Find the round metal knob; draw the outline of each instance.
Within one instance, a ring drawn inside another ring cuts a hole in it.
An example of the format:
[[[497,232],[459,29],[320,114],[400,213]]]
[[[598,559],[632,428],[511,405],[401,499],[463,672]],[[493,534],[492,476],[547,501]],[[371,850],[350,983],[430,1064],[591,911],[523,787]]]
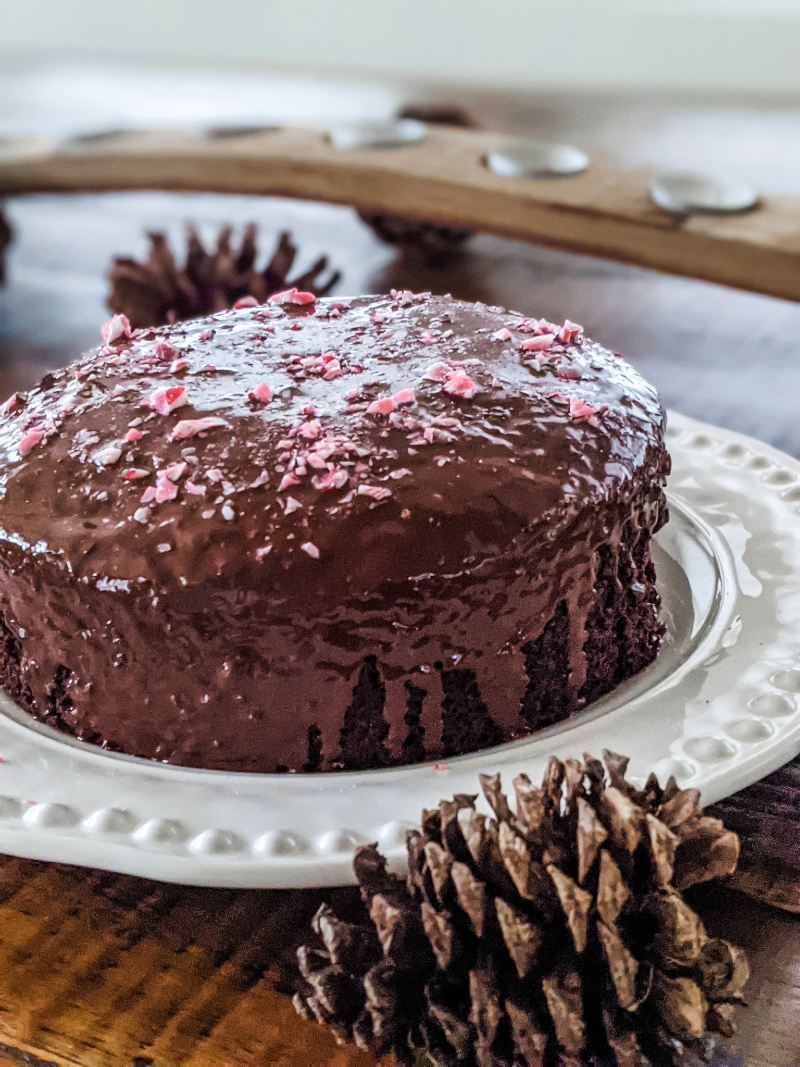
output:
[[[658,173],[651,181],[650,194],[653,201],[658,207],[675,214],[734,214],[752,210],[758,203],[758,194],[748,185],[737,180],[720,178],[689,172]]]
[[[545,178],[571,176],[579,174],[587,168],[590,159],[586,154],[573,146],[558,144],[536,139],[527,139],[512,145],[497,149],[488,156],[486,162],[490,170],[501,176],[533,180]]]
[[[360,148],[399,148],[423,141],[427,133],[425,124],[413,119],[399,119],[385,122],[364,122],[334,127],[329,130],[329,137],[332,143],[337,149]]]

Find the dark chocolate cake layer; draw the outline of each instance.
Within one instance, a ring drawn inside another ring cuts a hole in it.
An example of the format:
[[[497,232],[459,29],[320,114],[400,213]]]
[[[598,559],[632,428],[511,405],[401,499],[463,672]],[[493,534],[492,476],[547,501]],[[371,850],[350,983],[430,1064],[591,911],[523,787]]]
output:
[[[111,342],[4,405],[0,555],[3,688],[29,713],[79,738],[122,752],[189,766],[247,771],[358,768],[444,757],[517,737],[569,715],[651,662],[662,639],[649,539],[666,519],[663,486],[670,462],[663,445],[664,416],[655,391],[618,357],[587,340],[573,323],[557,326],[494,308],[408,293],[335,302],[291,292],[266,305],[225,312],[204,320],[126,335],[125,323],[112,320]]]

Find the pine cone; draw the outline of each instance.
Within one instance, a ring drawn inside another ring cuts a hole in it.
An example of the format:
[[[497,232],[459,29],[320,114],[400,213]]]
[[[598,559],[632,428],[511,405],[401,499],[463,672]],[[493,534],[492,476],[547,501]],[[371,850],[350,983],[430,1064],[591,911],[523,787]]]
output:
[[[323,904],[312,923],[324,948],[302,947],[297,955],[306,987],[293,998],[298,1013],[329,1025],[340,1042],[351,1040],[377,1058],[393,1050],[400,1064],[413,1064],[416,1051],[424,1048],[440,1067],[546,1067],[673,1065],[709,1055],[708,1029],[731,1035],[731,1014],[750,972],[743,952],[722,940],[709,938],[700,920],[683,899],[679,890],[735,870],[739,841],[720,821],[702,815],[697,790],[680,791],[672,778],[663,790],[652,775],[641,792],[624,780],[627,759],[605,752],[607,775],[597,759],[550,761],[540,789],[523,774],[515,778],[516,812],[501,791],[500,775],[480,777],[494,820],[475,811],[475,796],[459,795],[422,815],[422,830],[408,834],[408,875],[405,881],[387,873],[385,861],[372,845],[356,852],[354,867],[371,923],[344,924]]]
[[[464,243],[472,234],[467,228],[445,226],[411,219],[402,216],[360,209],[358,215],[376,234],[383,242],[397,247],[403,257],[413,264],[431,267],[443,265],[459,254]],[[471,128],[475,125],[468,113],[459,106],[445,105],[409,105],[398,112],[398,118],[410,118],[429,124]]]
[[[6,249],[12,240],[13,232],[5,217],[2,203],[0,203],[0,285],[4,284],[5,280],[5,263],[4,254]]]
[[[179,269],[163,233],[153,232],[148,234],[151,244],[150,256],[143,264],[131,258],[115,258],[108,275],[112,288],[108,304],[113,312],[126,314],[134,328],[157,326],[202,316],[231,307],[240,299],[250,297],[260,304],[271,294],[292,286],[312,291],[319,296],[327,294],[340,279],[337,271],[323,285],[318,281],[328,265],[327,257],[321,257],[306,273],[290,281],[287,277],[297,253],[288,232],[281,233],[274,253],[266,269],[260,272],[254,268],[257,256],[256,227],[252,222],[246,227],[239,250],[231,249],[231,226],[226,226],[220,231],[214,254],[206,251],[194,226],[187,225],[187,258],[184,266]]]

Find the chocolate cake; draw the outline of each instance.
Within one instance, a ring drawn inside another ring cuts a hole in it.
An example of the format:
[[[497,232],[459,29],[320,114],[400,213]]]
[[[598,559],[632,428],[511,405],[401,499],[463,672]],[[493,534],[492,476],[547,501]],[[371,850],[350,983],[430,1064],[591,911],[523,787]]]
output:
[[[360,769],[448,757],[514,739],[570,716],[654,659],[663,633],[649,540],[667,518],[663,487],[670,461],[663,444],[664,415],[655,392],[620,358],[583,337],[581,328],[424,293],[325,301],[292,289],[260,304],[173,326],[132,332],[123,315],[105,324],[103,347],[3,404],[0,587],[3,689],[37,719],[84,741],[129,754],[192,767],[258,772]]]

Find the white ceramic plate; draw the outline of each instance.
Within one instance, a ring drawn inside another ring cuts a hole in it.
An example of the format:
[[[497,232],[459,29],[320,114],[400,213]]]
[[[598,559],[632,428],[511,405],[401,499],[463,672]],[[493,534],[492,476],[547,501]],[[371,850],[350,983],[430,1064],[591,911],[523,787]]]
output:
[[[658,537],[655,553],[669,637],[652,667],[570,720],[521,741],[441,764],[356,773],[309,775],[255,775],[182,769],[104,752],[38,725],[4,697],[0,703],[0,851],[29,858],[72,863],[187,884],[240,887],[295,887],[352,882],[351,857],[355,844],[377,841],[395,868],[403,867],[405,830],[417,822],[421,810],[456,792],[478,792],[478,772],[501,770],[507,787],[520,770],[539,780],[549,755],[578,756],[608,748],[629,755],[634,780],[654,770],[662,781],[673,773],[681,785],[701,788],[705,802],[712,802],[759,779],[798,754],[800,744],[800,462],[751,439],[671,413],[668,437],[674,467],[668,484],[672,519]]]

